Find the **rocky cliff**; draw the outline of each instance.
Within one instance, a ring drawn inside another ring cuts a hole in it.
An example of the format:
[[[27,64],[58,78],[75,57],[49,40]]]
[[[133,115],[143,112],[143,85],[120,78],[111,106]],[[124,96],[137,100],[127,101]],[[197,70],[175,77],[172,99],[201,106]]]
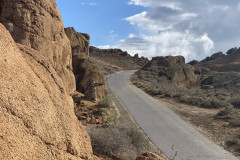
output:
[[[73,99],[68,95],[75,90],[75,79],[72,70],[71,45],[65,33],[61,16],[57,8],[55,1],[43,0],[38,0],[34,1],[30,0],[11,0],[0,0],[0,21],[3,25],[0,24],[0,66],[1,70],[0,75],[0,152],[0,159],[96,159],[92,152],[91,143],[89,137],[84,128],[77,119],[74,113]]]
[[[93,87],[96,91],[96,98],[98,99],[102,99],[105,97],[106,89],[105,79],[100,70],[95,64],[89,61],[89,44],[90,36],[84,33],[80,33],[76,32],[74,28],[70,27],[69,28],[65,28],[65,32],[71,43],[72,52],[73,64],[73,71],[76,78],[77,90],[78,91],[85,94],[86,96],[87,97],[91,99],[91,97],[94,98],[94,94],[92,90],[91,84],[88,83],[92,80],[97,84],[100,84],[100,86]]]

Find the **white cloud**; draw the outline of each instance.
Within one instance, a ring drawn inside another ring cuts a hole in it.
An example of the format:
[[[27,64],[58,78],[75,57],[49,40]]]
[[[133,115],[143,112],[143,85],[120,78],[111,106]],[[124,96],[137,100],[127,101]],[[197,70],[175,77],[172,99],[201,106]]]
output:
[[[154,56],[179,55],[185,56],[186,60],[189,61],[195,59],[200,60],[219,50],[226,51],[231,47],[240,46],[240,31],[239,29],[240,21],[238,21],[240,14],[240,4],[238,0],[227,1],[223,0],[206,0],[202,1],[184,0],[129,0],[128,4],[146,7],[146,10],[140,13],[124,18],[127,21],[137,29],[139,33],[134,35],[130,33],[128,37],[119,41],[117,45],[111,47],[116,48],[118,47],[129,52],[131,54],[139,53],[150,58]]]
[[[109,45],[106,45],[102,46],[97,46],[98,48],[103,49],[107,49],[114,48],[114,47]]]
[[[94,6],[98,4],[95,3],[89,3],[90,6]]]

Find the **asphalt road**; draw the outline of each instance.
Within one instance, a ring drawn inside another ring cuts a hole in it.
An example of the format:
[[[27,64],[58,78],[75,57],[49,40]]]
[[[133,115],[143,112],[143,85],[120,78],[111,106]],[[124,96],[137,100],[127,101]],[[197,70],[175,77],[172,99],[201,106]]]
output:
[[[130,83],[129,78],[135,71],[126,71],[110,77],[108,79],[108,85],[113,91],[121,100],[133,117],[137,123],[151,140],[166,156],[170,158],[174,155],[175,151],[172,151],[172,147],[174,144],[174,150],[178,151],[177,155],[174,160],[239,160],[221,147],[215,144],[210,140],[181,119],[173,111],[157,100],[148,95]]]

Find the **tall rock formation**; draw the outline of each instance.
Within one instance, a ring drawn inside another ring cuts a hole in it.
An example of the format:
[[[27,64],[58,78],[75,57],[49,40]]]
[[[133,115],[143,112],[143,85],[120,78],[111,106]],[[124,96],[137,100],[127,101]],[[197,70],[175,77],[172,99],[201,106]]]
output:
[[[155,57],[139,71],[146,73],[147,74],[152,74],[157,79],[161,81],[162,82],[169,82],[174,84],[178,86],[187,87],[193,85],[194,85],[197,80],[197,78],[194,73],[195,68],[189,64],[185,64],[185,58],[182,56],[169,56],[165,57]]]
[[[62,19],[60,13],[54,0],[15,0],[1,0],[1,10],[0,21],[10,32],[15,42],[19,43],[32,48],[38,51],[38,55],[34,56],[41,56],[45,57],[54,68],[63,81],[63,83],[68,93],[74,92],[75,88],[74,76],[72,73],[72,67],[71,50],[69,41],[64,32],[64,27]]]
[[[0,159],[96,159],[92,151],[90,139],[84,128],[77,119],[74,113],[73,99],[68,95],[75,90],[75,81],[71,65],[71,48],[70,43],[64,32],[64,28],[59,11],[54,0],[10,0],[0,0],[0,21],[4,26],[0,24],[0,101]]]
[[[106,89],[105,83],[105,79],[100,70],[95,64],[89,61],[89,44],[90,36],[84,33],[80,33],[76,32],[74,28],[70,27],[69,28],[65,28],[65,32],[71,43],[73,62],[73,71],[76,79],[76,83],[77,91],[78,91],[85,94],[89,99],[94,99],[96,93],[96,99],[102,99],[105,97]],[[88,83],[91,81],[93,81],[98,84],[103,84],[95,87]],[[97,92],[95,93],[92,92]]]

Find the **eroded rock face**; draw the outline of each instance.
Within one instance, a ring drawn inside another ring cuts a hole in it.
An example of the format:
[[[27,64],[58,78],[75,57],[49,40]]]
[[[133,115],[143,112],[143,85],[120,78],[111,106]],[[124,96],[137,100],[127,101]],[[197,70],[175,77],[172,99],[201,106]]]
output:
[[[88,35],[84,33],[80,33],[76,32],[74,28],[70,27],[69,28],[65,28],[65,32],[71,43],[72,50],[73,64],[73,71],[76,78],[76,82],[77,90],[78,91],[85,94],[89,99],[89,100],[96,99],[103,99],[105,96],[106,87],[105,84],[105,79],[100,70],[95,64],[89,61],[89,42],[90,38],[89,35]],[[103,84],[98,86],[94,87],[94,92],[92,91],[93,89],[89,83],[89,81],[93,81],[98,84]]]
[[[10,32],[13,38],[16,42],[34,49],[38,51],[38,54],[45,57],[54,68],[63,81],[66,89],[68,93],[72,93],[75,89],[74,75],[72,73],[72,65],[71,50],[69,41],[64,32],[64,27],[62,19],[60,13],[54,0],[35,0],[37,1],[29,0],[10,0],[1,0],[1,10],[0,21]]]

